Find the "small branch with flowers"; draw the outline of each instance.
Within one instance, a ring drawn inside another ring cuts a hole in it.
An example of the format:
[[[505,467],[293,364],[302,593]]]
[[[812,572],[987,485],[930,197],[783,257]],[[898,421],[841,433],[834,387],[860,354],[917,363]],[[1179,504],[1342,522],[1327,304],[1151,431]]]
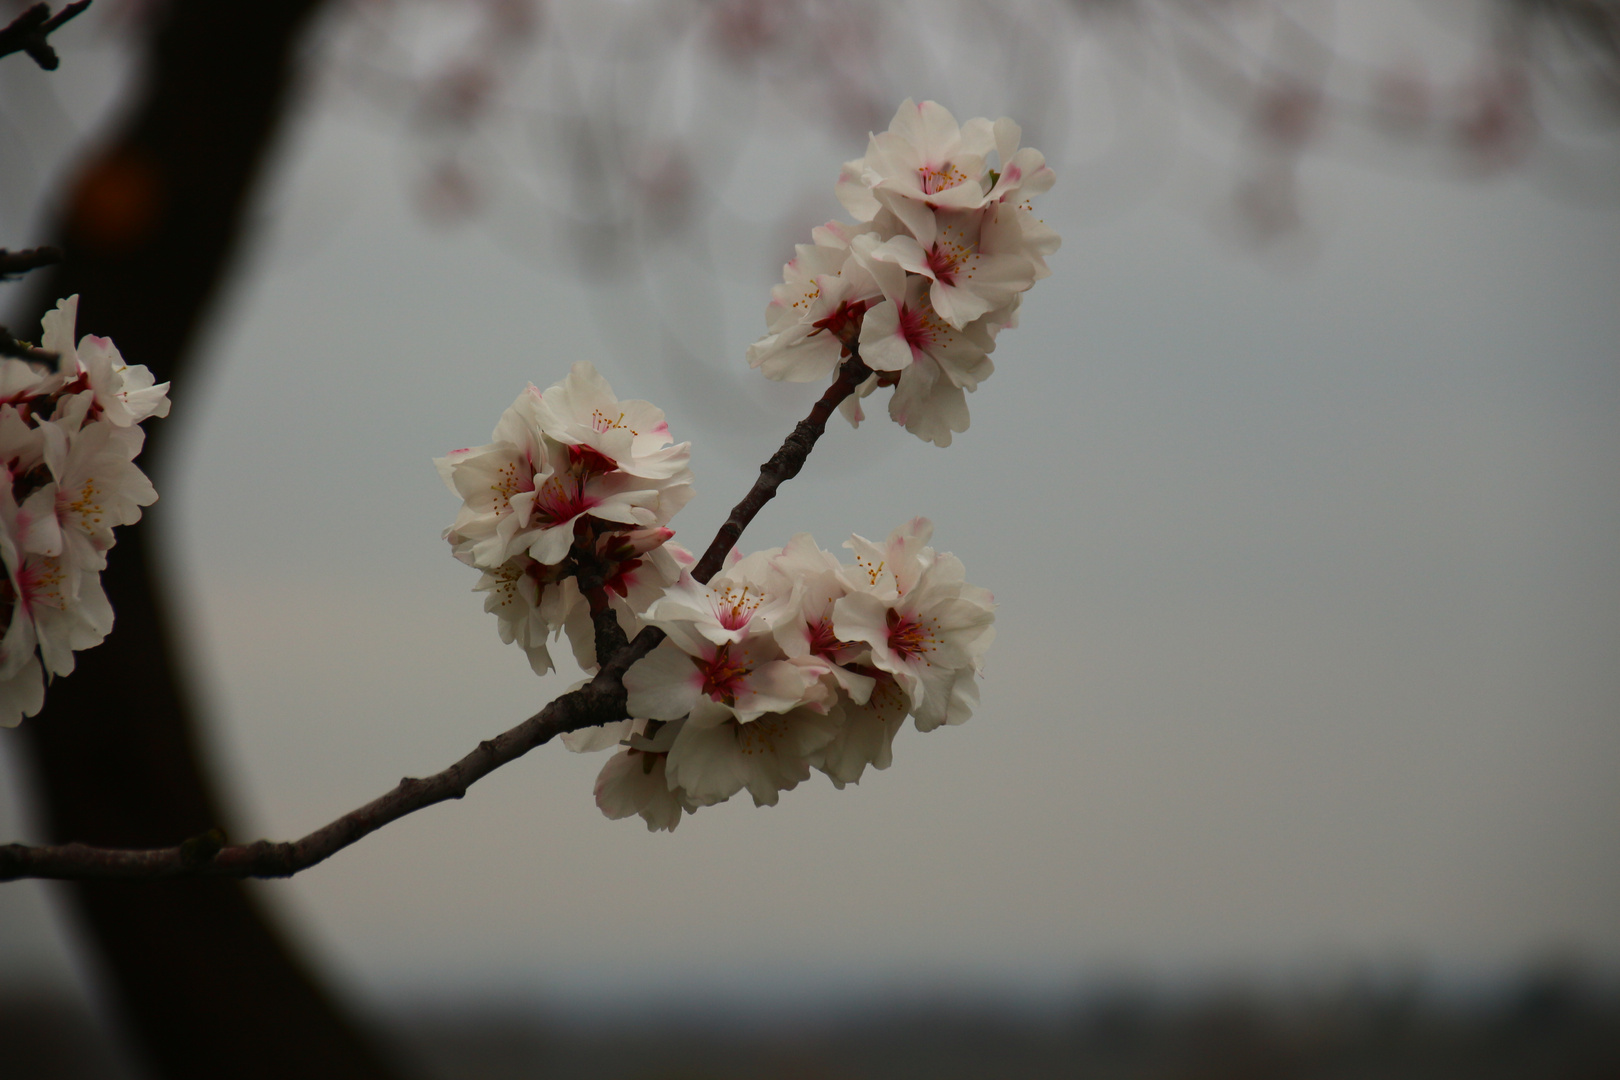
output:
[[[878,543],[853,535],[847,564],[802,532],[781,546],[741,556],[734,544],[780,485],[799,473],[835,409],[859,425],[862,399],[887,386],[891,419],[940,447],[969,426],[965,396],[993,372],[989,354],[1058,243],[1027,202],[1052,184],[1052,173],[1010,120],[958,123],[941,105],[905,101],[889,130],[872,136],[865,157],[845,164],[836,193],[857,221],[820,226],[786,266],[767,311],[767,335],[749,348],[749,362],[771,378],[832,383],[769,461],[700,558],[673,542],[669,521],[692,496],[689,443],[674,444],[662,412],[646,401],[622,401],[587,362],[544,393],[529,385],[503,414],[488,445],[451,452],[436,465],[463,506],[445,535],[454,557],[472,567],[503,641],[522,647],[537,675],[555,668],[550,650],[563,636],[589,679],[432,777],[414,778],[295,842],[230,845],[216,831],[161,850],[116,850],[79,845],[0,845],[0,878],[284,877],[302,871],[402,816],[463,794],[479,778],[557,737],[573,752],[614,750],[595,782],[596,803],[609,818],[641,817],[652,830],[674,830],[684,817],[747,790],[756,805],[770,805],[818,770],[840,788],[890,764],[895,736],[909,715],[920,732],[965,722],[978,700],[977,677],[994,632],[991,594],[967,582],[961,561],[930,546],[932,524],[916,517]],[[0,452],[13,481],[0,487],[0,544],[10,577],[0,668],[0,724],[35,715],[44,701],[43,671],[70,672],[72,651],[98,643],[112,624],[95,580],[112,534],[71,515],[73,474],[57,448],[74,445],[73,420],[131,418],[138,451],[139,419],[166,412],[167,399],[142,368],[123,366],[104,338],[71,345],[74,299],[47,318],[44,346],[63,356],[61,372],[3,360],[9,393],[0,401]],[[94,490],[117,494],[94,522],[131,523],[154,497],[128,455]],[[34,583],[49,576],[58,590],[46,597]]]

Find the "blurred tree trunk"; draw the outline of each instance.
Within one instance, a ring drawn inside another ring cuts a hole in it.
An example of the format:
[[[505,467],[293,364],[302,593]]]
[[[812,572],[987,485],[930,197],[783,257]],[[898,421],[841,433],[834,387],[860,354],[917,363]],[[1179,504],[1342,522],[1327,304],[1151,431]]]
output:
[[[117,129],[82,163],[57,230],[67,261],[40,285],[36,315],[64,296],[80,292],[79,331],[110,336],[129,362],[148,365],[159,380],[174,379],[175,415],[184,416],[193,391],[196,343],[244,237],[244,220],[289,103],[300,46],[320,0],[173,0],[158,7],[139,76]],[[64,885],[126,1027],[148,1064],[163,1077],[384,1078],[394,1071],[317,984],[254,900],[251,887],[230,880],[147,884],[96,883]],[[76,674],[52,684],[43,714],[25,723],[43,821],[53,840],[127,846],[166,845],[229,823],[199,754],[182,650],[171,632],[165,588],[146,524],[122,531],[103,581],[116,612],[116,628],[103,645],[80,655]],[[169,420],[148,424],[146,467],[161,469]]]

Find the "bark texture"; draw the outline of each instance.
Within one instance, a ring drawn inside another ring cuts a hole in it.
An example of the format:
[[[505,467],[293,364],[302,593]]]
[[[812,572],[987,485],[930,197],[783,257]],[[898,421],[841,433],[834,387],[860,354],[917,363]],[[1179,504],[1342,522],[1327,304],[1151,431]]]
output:
[[[148,365],[159,380],[174,379],[175,415],[185,417],[194,379],[196,342],[242,243],[246,216],[294,90],[298,52],[320,0],[170,0],[150,29],[144,68],[116,130],[81,164],[57,232],[66,261],[35,284],[34,320],[59,297],[80,293],[79,331],[111,336],[129,362]],[[315,981],[241,881],[83,882],[64,887],[132,1040],[155,1074],[164,1077],[385,1078],[397,1072]],[[51,686],[43,714],[24,723],[44,825],[54,840],[123,847],[164,846],[230,823],[197,749],[195,705],[187,689],[184,658],[173,634],[147,525],[122,530],[103,581],[116,613],[116,628],[103,645],[79,655],[76,674]],[[167,420],[149,424],[145,465],[161,485]]]

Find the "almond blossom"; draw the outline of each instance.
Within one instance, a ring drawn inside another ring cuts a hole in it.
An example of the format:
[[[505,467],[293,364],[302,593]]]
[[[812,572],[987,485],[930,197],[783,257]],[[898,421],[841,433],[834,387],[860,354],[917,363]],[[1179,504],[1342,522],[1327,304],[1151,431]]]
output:
[[[839,789],[891,764],[895,738],[909,716],[919,732],[964,722],[978,703],[978,678],[995,630],[992,594],[967,582],[961,561],[930,546],[932,523],[915,517],[878,543],[852,535],[845,563],[801,532],[780,548],[728,556],[719,572],[699,582],[694,558],[669,542],[668,521],[691,495],[686,445],[672,446],[662,414],[646,402],[620,402],[589,365],[577,363],[566,380],[542,394],[531,386],[504,416],[491,444],[440,458],[440,472],[464,505],[446,536],[457,559],[477,567],[503,639],[523,646],[537,672],[551,669],[548,642],[566,633],[582,668],[597,668],[596,642],[614,637],[609,615],[640,652],[621,677],[626,718],[562,735],[572,752],[613,751],[596,780],[596,802],[609,818],[641,817],[652,830],[674,830],[683,817],[747,791],[757,806],[771,805],[819,770]],[[866,155],[844,165],[834,192],[856,222],[819,225],[788,261],[766,311],[766,334],[747,349],[748,363],[771,379],[807,382],[838,376],[837,406],[855,426],[864,418],[863,399],[887,387],[891,419],[940,447],[970,426],[966,397],[992,374],[999,332],[1016,326],[1024,294],[1045,276],[1060,239],[1035,215],[1029,199],[1051,188],[1055,176],[1012,120],[976,118],[959,125],[943,105],[907,100],[886,132],[871,134]],[[736,512],[755,513],[759,486]]]
[[[42,348],[58,355],[58,371],[65,383],[60,393],[66,396],[88,390],[94,398],[89,412],[91,419],[103,418],[116,427],[126,428],[150,418],[168,416],[170,405],[167,396],[168,383],[156,384],[148,368],[142,365],[126,365],[111,339],[86,334],[75,346],[73,338],[79,297],[75,295],[60,301],[42,320]]]
[[[577,753],[619,748],[598,776],[597,803],[609,817],[641,816],[651,830],[674,829],[682,816],[747,791],[757,805],[771,805],[817,770],[839,787],[859,782],[868,767],[883,770],[892,763],[894,738],[909,714],[920,731],[964,720],[978,696],[974,679],[992,636],[993,605],[986,591],[964,583],[960,561],[929,546],[932,524],[919,517],[896,529],[882,544],[852,536],[853,563],[843,563],[802,533],[785,545],[734,559],[705,586],[685,574],[641,614],[644,621],[663,630],[666,638],[624,675],[630,720],[570,734],[563,741]]]
[[[900,105],[887,132],[870,135],[867,155],[844,166],[835,191],[841,202],[858,220],[871,220],[882,207],[891,210],[916,232],[934,209],[970,209],[984,204],[987,196],[987,156],[996,148],[992,122],[979,117],[959,127],[949,111],[934,101],[915,102],[908,98]]]
[[[852,233],[833,221],[812,231],[813,244],[796,246],[796,257],[783,266],[783,283],[774,287],[767,311],[767,336],[748,347],[747,362],[770,378],[789,381],[813,381],[831,376],[845,350],[845,342],[868,307],[882,296],[883,288],[875,275],[896,273],[854,255],[854,244],[858,241],[868,249],[876,239],[868,232]]]
[[[787,660],[768,633],[755,634],[742,641],[716,644],[678,621],[648,618],[666,632],[666,640],[630,669],[624,680],[629,695],[627,707],[634,716],[665,720],[683,719],[704,702],[745,723],[768,713],[788,711],[800,704],[815,683],[815,671]]]
[[[854,350],[873,372],[839,408],[854,426],[865,419],[861,399],[882,387],[893,387],[890,417],[924,440],[946,447],[971,421],[965,397],[995,370],[989,358],[1000,330],[1013,326],[1022,294],[1050,273],[1045,259],[1060,245],[1056,233],[1035,217],[1029,199],[1051,188],[1055,176],[1038,150],[1021,146],[1022,131],[1011,119],[976,118],[961,124],[939,103],[905,101],[887,131],[870,135],[867,155],[844,165],[834,191],[857,221],[851,225],[833,222],[814,230],[812,245],[800,245],[767,309],[767,334],[749,348],[748,361],[770,378],[806,382],[829,377]]]
[[[498,423],[489,445],[454,452],[436,461],[447,485],[465,502],[448,535],[457,554],[474,566],[492,570],[521,552],[543,565],[563,562],[572,547],[577,524],[587,518],[633,528],[664,525],[691,496],[688,443],[673,447],[661,413],[645,402],[617,402],[590,364],[580,363],[565,382],[548,390],[550,401],[531,385],[520,394]],[[625,420],[642,424],[639,432]]]
[[[893,762],[893,743],[909,712],[908,697],[891,675],[874,670],[873,686],[865,702],[845,701],[840,703],[841,723],[835,735],[813,758],[814,766],[827,775],[833,784],[840,789],[851,783],[858,783],[868,766],[878,770],[887,769]]]
[[[688,443],[674,444],[662,411],[645,401],[620,401],[590,363],[579,362],[564,380],[543,393],[530,384],[499,419],[489,445],[453,451],[435,462],[447,486],[462,499],[462,507],[445,535],[455,558],[483,572],[474,589],[486,593],[485,610],[496,615],[501,639],[523,648],[536,674],[555,667],[547,642],[566,632],[577,662],[588,669],[596,666],[593,611],[611,607],[627,634],[639,629],[638,612],[676,581],[691,555],[667,543],[674,532],[664,526],[692,496]]]
[[[608,818],[616,820],[638,814],[646,821],[649,831],[674,831],[684,813],[694,813],[699,805],[678,785],[671,783],[668,773],[669,749],[683,725],[676,723],[664,725],[650,737],[643,734],[647,725],[641,724],[634,736],[625,739],[625,748],[611,757],[599,774],[595,787],[596,804]]]
[[[835,602],[833,627],[840,639],[863,642],[870,648],[870,663],[893,676],[907,695],[918,730],[928,731],[941,725],[965,722],[971,705],[970,691],[955,689],[958,682],[976,675],[993,636],[993,600],[988,592],[965,583],[963,566],[955,556],[924,547],[906,572],[916,571],[914,579],[891,599],[875,593],[855,591]],[[900,570],[896,570],[896,582],[905,581]]]
[[[929,303],[939,317],[957,330],[1010,302],[1015,295],[1030,288],[1045,265],[1037,262],[1025,235],[1017,206],[996,202],[980,210],[940,213],[931,218],[932,227],[921,236],[899,235],[874,249],[873,258],[895,262],[906,271],[929,281]]]
[[[746,789],[757,806],[776,805],[781,791],[790,790],[810,777],[815,755],[837,736],[843,718],[811,706],[799,706],[787,711],[759,716],[749,723],[709,703],[699,703],[671,745],[666,766],[668,783],[698,805],[714,805]]]

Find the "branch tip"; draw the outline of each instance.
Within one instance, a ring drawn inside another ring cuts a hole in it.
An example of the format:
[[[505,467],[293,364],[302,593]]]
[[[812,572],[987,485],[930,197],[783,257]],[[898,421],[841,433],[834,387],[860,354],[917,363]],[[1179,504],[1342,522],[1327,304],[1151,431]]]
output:
[[[60,64],[59,57],[47,39],[50,34],[81,13],[90,6],[91,0],[74,0],[52,17],[48,3],[37,3],[26,9],[9,24],[0,30],[0,57],[17,52],[26,53],[43,70],[55,70]]]

